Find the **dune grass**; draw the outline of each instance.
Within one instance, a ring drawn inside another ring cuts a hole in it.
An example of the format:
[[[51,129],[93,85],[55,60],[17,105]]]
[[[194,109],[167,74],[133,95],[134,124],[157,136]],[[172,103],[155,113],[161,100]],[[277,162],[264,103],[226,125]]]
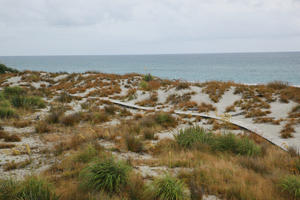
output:
[[[169,175],[166,175],[163,177],[155,179],[152,185],[150,185],[148,190],[151,191],[150,194],[153,197],[150,199],[167,200],[184,200],[189,199],[189,198],[186,192],[187,190],[185,183],[178,179]]]
[[[124,163],[120,161],[116,161],[111,158],[107,158],[109,159],[99,160],[94,162],[80,172],[81,185],[83,188],[92,190],[99,191],[103,190],[109,193],[119,193],[122,187],[126,186],[128,179],[128,174],[130,167]]]
[[[1,180],[0,183],[0,199],[11,200],[58,200],[59,196],[55,193],[53,189],[54,189],[52,185],[45,180],[40,178],[34,177],[33,176],[27,178],[23,181],[14,181],[10,179],[6,180]]]
[[[184,148],[201,148],[201,145],[208,145],[213,151],[228,152],[241,155],[256,156],[261,154],[261,148],[251,140],[247,137],[240,137],[230,133],[226,134],[213,135],[213,134],[209,132],[198,126],[187,128],[186,129],[180,130],[179,134],[175,135],[175,139],[178,145]]]
[[[300,199],[300,178],[297,176],[287,176],[281,180],[280,186],[282,190],[282,191],[286,192],[289,196],[295,199]]]

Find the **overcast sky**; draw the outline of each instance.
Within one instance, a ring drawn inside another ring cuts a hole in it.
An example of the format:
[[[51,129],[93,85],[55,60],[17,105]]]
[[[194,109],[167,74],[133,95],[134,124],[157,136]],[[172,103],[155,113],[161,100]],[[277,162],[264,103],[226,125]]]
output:
[[[122,54],[143,54],[232,52],[283,51],[300,51],[300,0],[0,0],[0,56],[11,55],[81,55]]]

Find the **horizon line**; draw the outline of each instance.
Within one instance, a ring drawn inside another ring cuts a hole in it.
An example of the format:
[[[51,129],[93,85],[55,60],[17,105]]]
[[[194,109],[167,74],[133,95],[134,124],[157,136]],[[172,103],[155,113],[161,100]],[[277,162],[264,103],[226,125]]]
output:
[[[6,55],[4,56],[0,55],[0,57],[35,57],[42,56],[40,57],[47,56],[137,56],[164,55],[188,55],[207,54],[241,54],[254,53],[252,54],[259,53],[300,53],[300,50],[292,51],[294,50],[290,51],[252,51],[246,52],[248,51],[242,52],[205,52],[199,53],[201,52],[182,53],[157,53],[133,54],[64,54],[58,55],[54,54],[30,55]]]

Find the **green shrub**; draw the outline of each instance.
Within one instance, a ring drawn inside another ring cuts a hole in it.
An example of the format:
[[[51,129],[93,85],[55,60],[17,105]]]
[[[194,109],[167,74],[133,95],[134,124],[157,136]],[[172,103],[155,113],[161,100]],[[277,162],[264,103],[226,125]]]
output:
[[[141,88],[145,90],[147,90],[148,86],[148,83],[144,81],[141,81],[139,85],[140,87]]]
[[[16,117],[17,115],[14,109],[13,109],[9,107],[0,107],[0,117],[1,119],[5,118],[9,118]]]
[[[50,184],[45,180],[38,178],[34,177],[30,177],[21,183],[21,188],[19,192],[18,191],[18,196],[20,200],[58,200],[59,198],[54,191],[52,185]]]
[[[173,127],[177,125],[177,123],[174,117],[169,113],[160,112],[162,113],[158,113],[155,115],[155,119],[156,123],[157,123],[165,127]]]
[[[88,144],[84,149],[77,154],[75,155],[74,160],[75,161],[77,162],[81,162],[86,163],[90,161],[98,155],[98,151],[97,150],[92,144]]]
[[[186,148],[190,148],[195,147],[200,144],[210,144],[212,140],[213,136],[212,133],[208,132],[207,132],[201,127],[197,126],[193,126],[193,127],[188,128],[181,130],[180,130],[179,134],[178,134],[174,136],[176,141],[181,147]]]
[[[134,152],[142,152],[144,149],[143,143],[142,143],[141,139],[138,138],[132,135],[129,134],[125,136],[126,145],[128,150]]]
[[[176,178],[166,175],[165,177],[154,180],[153,185],[149,190],[150,190],[152,195],[151,196],[153,195],[153,199],[164,200],[181,200],[188,199],[188,196],[186,192],[186,187],[184,183],[180,180]]]
[[[11,105],[9,101],[7,100],[3,100],[1,101],[0,102],[0,107],[10,107]]]
[[[292,197],[296,199],[300,199],[300,178],[297,176],[290,175],[292,176],[288,176],[281,180],[280,186],[282,190],[283,191],[290,195]]]
[[[5,87],[4,90],[4,96],[7,97],[16,96],[25,95],[26,93],[26,91],[20,87],[16,86],[12,87]]]
[[[9,179],[5,180],[0,180],[0,199],[3,200],[13,200],[17,199],[17,195],[19,187],[20,186],[18,182],[12,180],[12,179]]]
[[[13,73],[17,73],[18,71],[18,70],[8,67],[5,65],[0,63],[0,74],[4,74],[9,72]]]
[[[237,154],[244,155],[253,156],[257,155],[261,153],[261,149],[260,146],[257,145],[247,137],[243,137],[241,138],[233,134],[229,133],[230,134],[218,135],[215,139],[213,145],[214,148],[213,149],[220,151],[228,151]]]
[[[127,186],[126,185],[128,181],[128,173],[130,169],[130,167],[122,162],[120,161],[114,161],[111,157],[110,159],[100,160],[96,161],[92,163],[87,167],[82,170],[79,176],[81,181],[81,187],[85,188],[86,189],[90,189],[95,191],[99,191],[103,190],[109,193],[120,192],[121,188],[125,186]]]
[[[149,73],[144,76],[144,81],[148,82],[153,80],[153,76]]]
[[[24,108],[28,109],[33,108],[45,108],[45,103],[40,97],[32,96],[27,97],[25,96],[14,96],[11,98],[11,102],[14,107],[19,108]]]

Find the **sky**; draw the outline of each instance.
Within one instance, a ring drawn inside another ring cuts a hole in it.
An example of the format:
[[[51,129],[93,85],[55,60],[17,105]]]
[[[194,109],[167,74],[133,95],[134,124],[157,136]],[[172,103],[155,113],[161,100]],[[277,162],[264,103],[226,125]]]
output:
[[[98,55],[121,54],[164,54],[187,53],[246,52],[300,51],[300,0],[0,0],[0,56],[15,55]]]

